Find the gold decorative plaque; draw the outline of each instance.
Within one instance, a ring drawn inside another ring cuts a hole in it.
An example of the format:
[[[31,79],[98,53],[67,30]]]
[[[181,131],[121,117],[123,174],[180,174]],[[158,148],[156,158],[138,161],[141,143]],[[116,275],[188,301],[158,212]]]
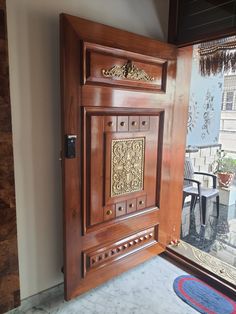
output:
[[[144,167],[144,152],[145,138],[134,138],[132,139],[112,140],[111,149],[111,195],[112,197],[126,194],[139,191],[143,189]]]
[[[103,69],[102,72],[103,76],[106,77],[117,78],[134,80],[147,82],[154,81],[154,77],[149,76],[143,69],[140,69],[134,65],[131,61],[129,61],[122,66],[120,66],[116,65],[109,69]]]

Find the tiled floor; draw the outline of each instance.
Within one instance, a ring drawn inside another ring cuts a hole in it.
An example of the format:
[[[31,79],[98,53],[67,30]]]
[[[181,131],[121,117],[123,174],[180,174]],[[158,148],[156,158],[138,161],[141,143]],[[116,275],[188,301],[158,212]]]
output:
[[[172,287],[174,279],[179,276],[186,273],[163,258],[158,256],[108,282],[69,302],[63,301],[63,292],[62,285],[23,301],[22,306],[18,309],[14,310],[8,313],[20,314],[25,313],[44,314],[42,313],[79,314],[189,314],[198,313],[176,296]]]
[[[236,267],[236,204],[230,206],[220,205],[220,211],[218,220],[216,217],[216,207],[214,202],[210,202],[207,211],[207,215],[205,231],[205,235],[206,236],[202,237],[202,231],[200,224],[200,217],[198,203],[193,213],[190,215],[189,207],[188,205],[183,208],[182,223],[182,240],[206,252],[235,267]]]

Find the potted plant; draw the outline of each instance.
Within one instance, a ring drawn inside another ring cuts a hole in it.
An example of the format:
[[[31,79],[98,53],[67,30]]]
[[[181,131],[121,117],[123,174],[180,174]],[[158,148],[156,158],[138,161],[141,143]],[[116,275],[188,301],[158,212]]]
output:
[[[217,174],[219,186],[228,188],[232,183],[235,175],[236,167],[236,159],[234,159],[230,157],[226,157],[226,153],[222,150],[218,150],[217,154],[217,158],[213,163],[214,173]]]

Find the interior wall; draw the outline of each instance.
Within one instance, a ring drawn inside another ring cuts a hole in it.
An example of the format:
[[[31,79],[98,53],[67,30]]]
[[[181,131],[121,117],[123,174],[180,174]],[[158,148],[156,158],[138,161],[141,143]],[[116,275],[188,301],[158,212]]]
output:
[[[14,159],[15,167],[16,196],[20,277],[21,299],[25,298],[62,282],[63,278],[61,271],[62,263],[62,204],[60,163],[59,159],[60,151],[60,100],[59,71],[59,13],[63,12],[75,15],[157,39],[166,40],[167,36],[168,12],[169,1],[163,0],[44,0],[37,1],[26,0],[7,0],[10,72],[10,82],[12,110]]]

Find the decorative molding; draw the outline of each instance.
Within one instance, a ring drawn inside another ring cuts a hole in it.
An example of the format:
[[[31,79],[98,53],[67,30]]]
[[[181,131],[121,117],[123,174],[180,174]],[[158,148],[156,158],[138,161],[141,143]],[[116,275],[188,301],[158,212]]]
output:
[[[112,77],[110,78],[121,79],[126,79],[138,81],[151,82],[155,80],[155,78],[150,76],[142,69],[140,69],[133,64],[132,61],[128,61],[122,66],[120,66],[116,65],[109,69],[102,69],[102,75],[107,78]]]
[[[217,275],[235,284],[236,280],[236,270],[233,270],[233,268],[213,256],[198,249],[194,247],[192,247],[192,251],[194,255],[194,256],[198,261],[200,265],[205,267],[210,270]]]
[[[114,116],[110,116],[106,117],[105,122],[105,133],[114,132],[120,133],[118,132],[124,132],[124,129],[125,129],[130,132],[148,132],[150,128],[150,121],[149,123],[150,118],[149,116],[145,116],[139,115],[141,116],[136,116],[136,119],[134,119],[134,116],[123,116],[124,121],[119,121],[118,117],[113,115]],[[125,128],[122,130],[120,128]]]
[[[236,280],[236,271],[235,267],[232,266],[211,255],[210,254],[200,250],[189,244],[181,240],[178,246],[175,246],[171,245],[171,248],[175,251],[192,260],[196,263],[220,277],[231,283],[235,284]]]
[[[111,147],[111,197],[118,196],[130,193],[139,191],[143,189],[144,165],[145,138],[131,138],[133,139],[112,140]]]
[[[114,243],[109,245],[104,248],[100,248],[88,253],[89,252],[84,252],[85,263],[85,267],[84,272],[104,266],[113,261],[124,257],[141,249],[154,244],[157,243],[157,226],[155,226],[135,234],[114,244]]]

